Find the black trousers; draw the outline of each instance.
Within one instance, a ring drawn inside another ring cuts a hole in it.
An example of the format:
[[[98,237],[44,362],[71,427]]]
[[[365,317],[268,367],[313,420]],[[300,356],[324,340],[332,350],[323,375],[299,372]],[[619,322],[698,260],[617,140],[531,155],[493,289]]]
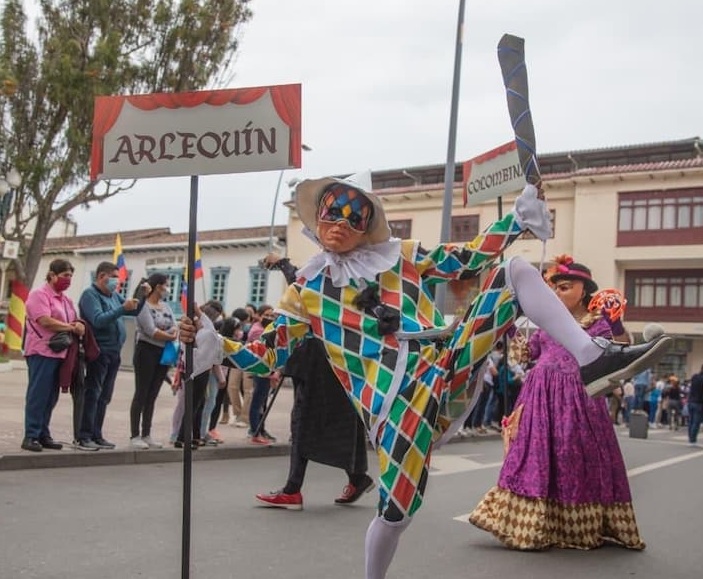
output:
[[[138,341],[135,346],[135,350],[133,359],[135,382],[135,391],[130,409],[130,419],[131,437],[145,437],[150,435],[155,405],[156,400],[167,373],[168,367],[160,364],[163,347],[142,341]]]

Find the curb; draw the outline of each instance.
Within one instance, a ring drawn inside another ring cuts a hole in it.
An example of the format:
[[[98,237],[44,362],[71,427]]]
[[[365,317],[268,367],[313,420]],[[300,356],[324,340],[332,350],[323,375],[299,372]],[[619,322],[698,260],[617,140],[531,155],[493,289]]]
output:
[[[45,450],[39,454],[25,451],[14,454],[0,455],[0,471],[30,470],[37,469],[109,466],[151,464],[183,462],[184,450],[172,448],[154,450],[102,450],[95,452],[89,452],[74,450],[71,445],[65,445],[64,450],[58,451]],[[286,456],[290,454],[290,443],[265,446],[236,446],[204,447],[192,452],[192,462],[211,460],[223,460],[266,457]],[[496,433],[475,437],[450,439],[446,444],[475,443],[485,440],[500,439],[500,434]]]
[[[69,444],[64,450],[58,451],[45,450],[40,453],[25,452],[0,456],[0,471],[58,468],[130,465],[183,462],[184,450],[172,448],[154,450],[103,450],[92,452],[74,450]],[[269,446],[241,446],[201,448],[192,452],[192,461],[238,459],[288,455],[290,451],[290,444],[274,444]]]

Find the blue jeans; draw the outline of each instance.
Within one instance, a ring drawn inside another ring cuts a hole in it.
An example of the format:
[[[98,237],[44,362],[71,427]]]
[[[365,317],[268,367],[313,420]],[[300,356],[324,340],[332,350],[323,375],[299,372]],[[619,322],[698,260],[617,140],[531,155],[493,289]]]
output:
[[[636,409],[635,402],[636,398],[633,396],[626,396],[623,400],[623,404],[622,409],[623,419],[627,425],[630,420],[630,415],[633,410]],[[642,399],[642,405],[645,403]]]
[[[80,430],[78,434],[78,440],[99,440],[103,438],[102,429],[106,413],[106,409],[112,398],[117,373],[121,363],[120,353],[116,352],[101,352],[97,359],[87,364],[85,383],[85,392]]]
[[[203,407],[201,417],[200,431],[202,439],[209,433],[209,425],[212,413],[215,407],[219,386],[218,379],[215,372],[213,370],[210,374]]]
[[[656,417],[658,406],[658,402],[659,401],[655,402],[650,401],[649,416],[649,420],[650,424],[654,424]]]
[[[269,377],[254,376],[254,389],[251,402],[250,411],[250,429],[252,433],[255,433],[263,416],[264,409],[270,388],[270,382]],[[263,423],[259,431],[262,432],[266,429]]]
[[[63,359],[47,357],[36,354],[26,357],[28,369],[28,384],[25,407],[25,438],[46,439],[51,437],[49,427],[51,416],[59,397],[58,372]]]
[[[476,428],[481,427],[486,405],[490,394],[490,389],[488,385],[484,384],[477,403],[464,426],[471,428]]]
[[[490,391],[489,397],[486,404],[483,417],[483,426],[490,426],[494,420],[495,411],[498,400],[498,394],[495,387],[492,387]]]
[[[696,443],[698,434],[703,418],[703,403],[688,402],[689,417],[688,434],[690,443]]]
[[[635,393],[634,404],[634,410],[642,410],[644,406],[644,402],[647,385],[645,384],[634,384]]]

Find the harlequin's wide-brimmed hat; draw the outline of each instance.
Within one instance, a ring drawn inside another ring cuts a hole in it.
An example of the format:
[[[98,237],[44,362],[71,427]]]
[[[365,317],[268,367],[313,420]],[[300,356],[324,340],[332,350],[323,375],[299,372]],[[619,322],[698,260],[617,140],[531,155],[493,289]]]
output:
[[[555,258],[555,265],[547,270],[545,277],[549,283],[554,284],[561,280],[574,280],[581,281],[584,285],[584,290],[590,295],[598,291],[598,285],[592,278],[591,270],[585,265],[575,262],[571,256],[566,255],[562,255]]]
[[[299,183],[295,190],[295,197],[296,209],[301,220],[308,230],[315,234],[317,230],[319,204],[324,192],[329,185],[336,183],[343,184],[358,190],[370,201],[373,207],[373,212],[366,233],[367,238],[370,244],[382,243],[389,240],[391,233],[383,206],[380,200],[372,191],[371,171],[364,172],[355,174],[343,179],[331,177],[304,180]]]

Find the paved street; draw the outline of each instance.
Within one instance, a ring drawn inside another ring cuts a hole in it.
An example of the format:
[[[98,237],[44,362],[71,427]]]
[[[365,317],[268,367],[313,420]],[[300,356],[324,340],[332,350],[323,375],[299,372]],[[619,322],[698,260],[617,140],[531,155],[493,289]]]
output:
[[[648,547],[643,553],[608,547],[590,552],[552,550],[545,553],[523,553],[508,551],[487,534],[462,521],[464,517],[496,479],[502,454],[501,444],[496,438],[450,445],[436,453],[425,505],[403,538],[388,579],[546,577],[578,579],[636,577],[681,579],[699,576],[703,499],[700,492],[703,469],[703,449],[688,447],[682,432],[652,431],[648,440],[630,439],[624,429],[618,429],[629,472],[640,529]],[[182,469],[177,463],[0,472],[0,578],[42,579],[129,579],[133,578],[170,579],[180,576]],[[345,481],[341,471],[311,464],[304,489],[305,510],[296,513],[254,507],[254,493],[279,487],[287,471],[286,456],[194,462],[192,561],[192,579],[220,577],[242,579],[284,578],[289,579],[363,578],[363,545],[365,529],[374,513],[375,492],[352,507],[336,507],[332,503]]]

